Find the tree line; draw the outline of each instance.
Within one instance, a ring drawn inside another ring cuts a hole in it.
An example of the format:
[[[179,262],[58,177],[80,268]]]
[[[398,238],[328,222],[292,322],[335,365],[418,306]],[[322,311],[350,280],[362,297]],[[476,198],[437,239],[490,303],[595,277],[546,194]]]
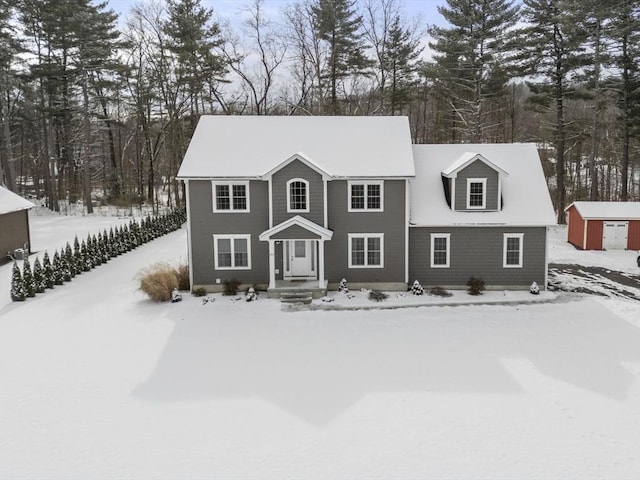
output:
[[[16,192],[46,199],[46,206],[59,211],[61,201],[84,201],[90,214],[95,202],[180,205],[185,199],[175,176],[200,114],[269,115],[408,115],[413,142],[419,143],[537,142],[561,223],[564,208],[571,200],[628,200],[640,198],[640,4],[635,0],[449,0],[438,9],[442,21],[432,25],[406,14],[402,0],[294,0],[277,13],[267,10],[268,0],[250,0],[239,9],[236,19],[223,18],[199,0],[143,0],[121,16],[108,8],[108,3],[85,0],[0,0],[0,181]]]

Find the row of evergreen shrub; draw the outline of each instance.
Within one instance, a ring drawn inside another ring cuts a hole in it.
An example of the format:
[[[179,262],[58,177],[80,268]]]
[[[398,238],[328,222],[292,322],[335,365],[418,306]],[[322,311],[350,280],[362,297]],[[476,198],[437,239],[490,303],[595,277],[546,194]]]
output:
[[[164,214],[152,217],[148,216],[139,221],[131,220],[128,225],[118,226],[93,235],[89,234],[86,240],[80,241],[75,237],[72,248],[69,242],[60,251],[56,250],[51,260],[46,250],[42,262],[36,257],[32,271],[28,257],[23,261],[22,272],[15,261],[13,265],[11,288],[11,300],[16,301],[22,301],[46,290],[72,280],[75,276],[92,269],[106,262],[112,258],[127,252],[158,237],[179,229],[186,219],[184,209],[178,209]]]

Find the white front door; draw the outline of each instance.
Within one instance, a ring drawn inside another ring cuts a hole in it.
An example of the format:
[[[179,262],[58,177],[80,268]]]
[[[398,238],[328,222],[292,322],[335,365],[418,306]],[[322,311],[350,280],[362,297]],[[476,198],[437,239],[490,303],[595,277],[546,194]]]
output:
[[[607,250],[618,249],[626,249],[627,245],[628,227],[628,222],[604,222],[603,227],[603,249]]]
[[[315,241],[311,240],[290,240],[285,242],[285,277],[292,278],[316,278],[315,259]]]

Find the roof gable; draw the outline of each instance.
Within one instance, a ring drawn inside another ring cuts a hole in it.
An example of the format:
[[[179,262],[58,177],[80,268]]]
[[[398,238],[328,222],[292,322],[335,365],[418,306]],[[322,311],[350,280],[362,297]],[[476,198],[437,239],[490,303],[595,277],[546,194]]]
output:
[[[0,215],[13,212],[18,211],[29,209],[35,206],[33,203],[25,199],[4,187],[0,185]]]
[[[453,162],[449,167],[442,171],[442,175],[448,178],[455,178],[459,172],[476,161],[481,161],[494,170],[500,175],[504,176],[508,176],[508,173],[504,170],[490,161],[480,153],[470,152],[464,152],[460,157]]]
[[[322,116],[241,116],[205,115],[200,118],[178,173],[178,178],[259,178],[277,168],[297,155],[334,178],[405,178],[414,176],[414,169],[408,117]]]
[[[259,235],[259,240],[264,241],[268,240],[280,233],[295,226],[303,229],[309,232],[323,240],[330,240],[333,235],[333,231],[327,229],[306,218],[299,215],[296,215],[265,231]]]
[[[296,153],[284,161],[274,167],[262,175],[262,179],[267,180],[271,178],[274,174],[296,160],[299,161],[308,167],[321,175],[323,179],[331,179],[331,175],[329,174],[323,169],[312,161],[307,159],[305,155],[301,153]]]

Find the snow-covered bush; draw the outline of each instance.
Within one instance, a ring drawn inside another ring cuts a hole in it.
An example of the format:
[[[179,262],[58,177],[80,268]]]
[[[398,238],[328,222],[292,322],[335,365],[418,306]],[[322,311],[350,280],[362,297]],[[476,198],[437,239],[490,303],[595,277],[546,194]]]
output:
[[[64,278],[63,274],[64,266],[59,255],[57,249],[54,253],[52,264],[52,277],[54,285],[62,285],[64,282]]]
[[[26,298],[26,292],[24,286],[22,275],[18,266],[16,262],[14,262],[13,265],[11,285],[11,291],[10,293],[12,301],[24,301]]]
[[[472,276],[467,280],[466,284],[468,288],[468,293],[471,295],[480,295],[485,289],[485,281],[481,278]]]
[[[50,258],[46,250],[43,257],[43,275],[44,283],[46,288],[54,288],[54,283],[53,272],[51,263]]]
[[[388,295],[381,291],[377,290],[371,290],[368,295],[369,299],[378,302],[382,301],[388,298]]]
[[[30,264],[29,259],[25,258],[23,263],[22,278],[24,289],[27,297],[35,297],[36,291],[35,285]]]
[[[174,288],[171,293],[171,303],[176,303],[182,301],[182,296],[179,292],[177,288]]]
[[[245,300],[248,302],[252,301],[257,300],[258,296],[254,288],[255,287],[249,287],[245,296]]]
[[[540,293],[540,289],[537,283],[535,281],[531,284],[530,289],[530,293],[536,295]]]
[[[410,290],[413,295],[422,295],[424,294],[424,290],[418,280],[415,280]]]
[[[453,294],[442,287],[438,286],[434,286],[429,289],[429,295],[443,297],[451,297]]]
[[[349,291],[348,283],[346,279],[344,277],[340,282],[338,286],[338,292],[341,293],[347,294]]]
[[[36,293],[42,293],[45,291],[46,287],[44,279],[43,270],[39,258],[36,257],[34,264],[33,271],[33,278],[34,288]]]

